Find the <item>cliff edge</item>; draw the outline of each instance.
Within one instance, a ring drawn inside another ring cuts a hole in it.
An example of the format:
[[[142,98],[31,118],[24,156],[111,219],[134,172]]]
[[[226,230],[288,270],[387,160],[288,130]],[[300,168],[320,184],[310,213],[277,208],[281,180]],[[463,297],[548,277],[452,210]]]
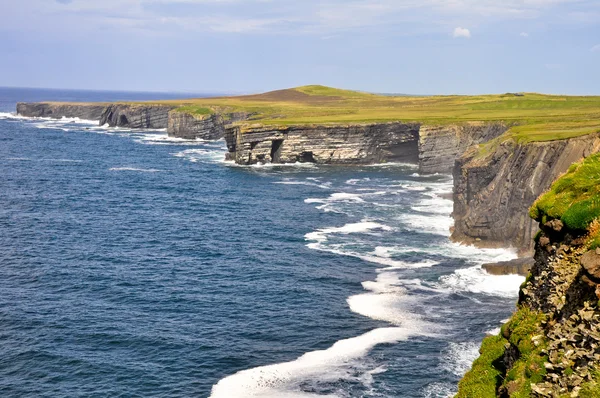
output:
[[[518,249],[522,254],[531,253],[533,249],[532,239],[537,231],[537,223],[528,216],[528,209],[538,196],[548,189],[555,180],[568,169],[571,164],[600,150],[600,133],[562,140],[519,143],[512,139],[497,140],[478,148],[472,147],[457,161],[453,172],[454,182],[454,213],[455,223],[452,239],[456,241],[465,242],[487,247],[501,247],[512,246]]]
[[[549,191],[540,197],[530,209],[530,214],[541,228],[535,238],[535,263],[525,283],[521,286],[517,310],[510,320],[503,326],[499,335],[486,338],[482,344],[479,357],[459,384],[458,398],[587,397],[600,397],[600,153],[570,167],[567,173],[555,182]]]

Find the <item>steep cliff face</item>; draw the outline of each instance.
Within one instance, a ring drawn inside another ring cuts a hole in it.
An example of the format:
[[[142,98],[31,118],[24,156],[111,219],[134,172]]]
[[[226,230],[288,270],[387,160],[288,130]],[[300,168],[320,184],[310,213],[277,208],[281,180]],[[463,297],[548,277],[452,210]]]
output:
[[[452,172],[455,161],[471,146],[489,141],[501,135],[509,129],[506,125],[499,123],[467,123],[469,124],[442,126],[429,126],[425,125],[421,126],[419,136],[419,159],[420,171],[423,173],[448,173]]]
[[[229,152],[228,157],[240,164],[312,162],[323,164],[362,164],[388,162],[401,162],[418,163],[418,124],[394,123],[343,126],[322,126],[256,127],[243,127],[235,126],[227,128],[225,136]]]
[[[475,147],[471,149],[457,161],[453,172],[454,180],[454,208],[455,228],[451,238],[457,241],[467,242],[489,247],[507,246],[511,245],[523,252],[531,252],[533,245],[531,240],[537,230],[537,224],[528,217],[528,208],[539,195],[546,190],[559,175],[565,172],[572,163],[600,150],[600,135],[596,134],[567,140],[518,144],[511,141],[503,142],[489,154],[482,156]]]
[[[80,104],[58,103],[17,103],[17,114],[27,117],[46,117],[59,119],[63,117],[72,118],[78,118],[88,120],[100,120],[101,117],[107,106],[103,104]]]
[[[530,275],[522,286],[517,311],[502,329],[500,335],[489,337],[483,342],[479,358],[475,361],[471,370],[460,382],[457,398],[467,398],[582,397],[587,398],[600,396],[600,309],[598,305],[600,296],[600,249],[590,249],[587,232],[565,228],[561,223],[551,221],[541,225],[542,231],[535,248],[535,261]]]
[[[168,116],[168,126],[167,130],[169,136],[187,139],[194,139],[198,138],[206,140],[215,140],[223,138],[225,129],[223,118],[219,115],[209,115],[202,118],[190,114],[177,111],[171,111]]]
[[[139,128],[162,129],[168,127],[169,112],[173,109],[173,107],[157,105],[120,104],[111,104],[106,107],[100,118],[100,125],[107,124],[112,127],[118,126],[120,127]]]

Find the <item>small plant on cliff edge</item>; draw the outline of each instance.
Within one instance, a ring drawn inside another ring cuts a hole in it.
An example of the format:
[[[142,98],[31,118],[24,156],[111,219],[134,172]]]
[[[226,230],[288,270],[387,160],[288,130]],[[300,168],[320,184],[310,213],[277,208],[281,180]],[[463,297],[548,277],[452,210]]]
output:
[[[530,217],[542,222],[546,219],[561,219],[568,228],[576,230],[586,230],[594,219],[600,217],[600,154],[595,154],[578,163],[573,164],[565,174],[556,181],[548,191],[539,197],[530,210]]]

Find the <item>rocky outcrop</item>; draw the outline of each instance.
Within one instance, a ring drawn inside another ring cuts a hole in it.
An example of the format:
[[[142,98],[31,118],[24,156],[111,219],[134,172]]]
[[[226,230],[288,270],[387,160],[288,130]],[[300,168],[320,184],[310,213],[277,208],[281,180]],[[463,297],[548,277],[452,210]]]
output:
[[[380,123],[376,124],[337,126],[320,125],[275,127],[263,126],[231,126],[226,129],[225,137],[229,151],[228,158],[240,164],[312,162],[322,164],[363,164],[389,162],[405,162],[417,164],[418,160],[418,137],[419,125],[411,123]]]
[[[419,136],[419,165],[421,173],[448,173],[452,172],[455,162],[470,146],[486,142],[498,137],[507,131],[508,127],[504,124],[500,123],[467,123],[460,125],[436,126],[429,126],[425,125],[421,126]]]
[[[64,117],[69,118],[76,118],[95,121],[100,119],[107,106],[106,104],[93,104],[61,103],[17,103],[17,114],[26,117],[43,117],[60,119]]]
[[[487,338],[482,345],[481,355],[475,362],[472,369],[460,382],[457,398],[494,397],[597,397],[600,392],[598,376],[600,367],[600,280],[596,272],[600,263],[600,250],[589,250],[587,232],[571,230],[547,223],[539,226],[542,230],[535,248],[535,261],[530,275],[521,287],[517,312],[512,317],[502,328],[500,335]]]
[[[168,127],[169,113],[174,107],[170,106],[156,105],[126,104],[111,104],[106,107],[100,118],[100,125],[107,124],[112,127],[144,128],[151,129],[165,129]]]
[[[223,118],[219,115],[209,115],[202,117],[197,117],[191,114],[180,112],[176,110],[170,112],[168,116],[168,135],[174,137],[186,139],[194,139],[215,140],[223,138],[225,130]]]
[[[167,131],[169,136],[187,139],[217,140],[223,138],[225,134],[225,127],[237,122],[248,120],[253,114],[245,112],[238,112],[221,114],[203,115],[195,115],[177,110],[172,110],[169,114]]]
[[[483,264],[482,267],[486,272],[492,275],[506,275],[515,274],[524,276],[528,275],[532,267],[534,262],[533,258],[529,257],[522,258],[516,259],[515,260],[492,263]]]
[[[594,134],[566,140],[518,144],[511,140],[503,142],[486,154],[482,153],[476,147],[471,149],[457,161],[453,172],[454,180],[454,212],[455,226],[451,239],[490,247],[499,247],[512,246],[524,253],[533,251],[532,238],[537,230],[537,224],[527,216],[529,207],[539,195],[549,188],[559,175],[565,172],[572,163],[600,150],[600,134]]]

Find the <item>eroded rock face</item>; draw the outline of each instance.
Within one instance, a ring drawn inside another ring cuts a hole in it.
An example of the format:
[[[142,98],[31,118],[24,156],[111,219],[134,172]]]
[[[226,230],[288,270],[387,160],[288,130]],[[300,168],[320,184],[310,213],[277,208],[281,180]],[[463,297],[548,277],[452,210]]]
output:
[[[528,275],[534,263],[534,259],[530,257],[527,257],[514,260],[495,263],[482,264],[482,268],[491,275],[506,275],[515,274],[524,276]]]
[[[103,104],[81,104],[59,103],[17,103],[17,114],[26,117],[46,117],[59,119],[64,117],[71,118],[78,118],[86,120],[100,120],[101,117],[107,106]]]
[[[501,135],[508,130],[507,126],[501,123],[469,123],[461,125],[437,126],[421,126],[419,136],[419,165],[421,173],[451,173],[456,160],[471,146],[489,141]]]
[[[228,157],[240,164],[313,162],[323,164],[363,164],[389,162],[397,162],[418,163],[418,137],[419,125],[410,123],[383,123],[373,124],[342,126],[293,126],[277,128],[260,126],[254,127],[244,127],[234,126],[226,129],[225,137],[229,152]]]
[[[166,129],[168,126],[169,112],[174,108],[169,106],[155,105],[123,104],[111,104],[106,107],[100,118],[100,125],[107,124],[112,127],[146,128],[153,129]]]
[[[478,149],[471,149],[457,161],[453,172],[454,180],[454,208],[455,228],[452,236],[452,240],[471,243],[487,247],[498,247],[513,246],[524,253],[531,253],[533,248],[532,238],[538,229],[536,223],[528,215],[528,209],[541,193],[548,189],[560,174],[564,173],[572,163],[600,150],[600,135],[595,134],[566,140],[545,142],[536,142],[520,145],[510,141],[502,143],[491,153],[484,157],[476,157]]]
[[[175,110],[169,113],[168,122],[168,136],[177,137],[187,139],[193,139],[216,140],[224,137],[225,125],[223,119],[220,115],[209,115],[203,118],[197,117],[191,114],[179,112]]]

